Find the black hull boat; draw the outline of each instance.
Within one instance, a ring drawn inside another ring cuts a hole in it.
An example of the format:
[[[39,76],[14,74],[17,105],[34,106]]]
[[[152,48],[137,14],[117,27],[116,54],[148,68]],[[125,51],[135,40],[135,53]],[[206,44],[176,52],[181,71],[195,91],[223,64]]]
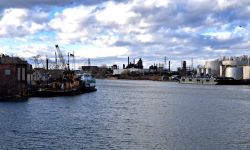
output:
[[[216,81],[217,81],[217,85],[250,85],[250,80],[249,79],[245,80],[236,80],[232,78],[217,78]]]
[[[41,89],[32,94],[33,97],[51,97],[68,96],[72,96],[85,93],[92,92],[96,91],[98,89],[94,88],[87,88],[83,87],[81,88],[67,89],[63,90],[47,89]]]
[[[50,97],[65,96],[70,96],[75,95],[80,93],[80,90],[78,89],[61,90],[51,89],[39,89],[39,90],[32,94],[32,96],[37,97]]]

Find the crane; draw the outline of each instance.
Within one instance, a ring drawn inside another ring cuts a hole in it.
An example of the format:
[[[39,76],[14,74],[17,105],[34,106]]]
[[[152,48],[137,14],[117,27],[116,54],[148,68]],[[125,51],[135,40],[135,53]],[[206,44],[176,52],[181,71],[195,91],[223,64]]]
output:
[[[59,44],[55,45],[57,54],[60,62],[59,66],[58,64],[55,65],[58,65],[59,69],[61,69],[65,70],[67,68],[66,65],[63,55],[58,45]]]

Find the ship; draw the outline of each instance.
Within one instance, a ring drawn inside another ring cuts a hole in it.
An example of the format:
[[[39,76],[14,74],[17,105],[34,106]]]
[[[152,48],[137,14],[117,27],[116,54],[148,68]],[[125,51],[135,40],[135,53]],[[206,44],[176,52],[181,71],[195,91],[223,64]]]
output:
[[[49,80],[48,81],[46,85],[39,85],[40,87],[36,90],[31,92],[31,96],[36,97],[47,97],[66,96],[70,96],[84,93],[89,92],[95,91],[97,90],[95,86],[96,82],[95,78],[90,74],[83,74],[79,76],[73,71],[68,70],[63,72],[63,76],[61,79]]]
[[[217,81],[217,85],[250,85],[250,79],[238,79],[238,80],[233,78],[227,77],[219,77],[215,80]]]

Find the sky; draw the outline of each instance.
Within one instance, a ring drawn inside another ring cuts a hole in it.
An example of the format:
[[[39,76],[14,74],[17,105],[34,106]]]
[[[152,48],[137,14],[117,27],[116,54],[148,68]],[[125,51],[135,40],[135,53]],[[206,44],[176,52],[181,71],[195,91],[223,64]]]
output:
[[[55,44],[58,44],[66,60],[68,53],[75,53],[76,65],[87,65],[87,59],[90,58],[91,64],[100,66],[104,64],[110,65],[117,64],[122,68],[122,64],[127,64],[127,57],[130,56],[131,60],[142,58],[145,67],[155,63],[164,63],[164,57],[171,61],[173,67],[177,67],[181,65],[181,61],[186,60],[189,66],[193,58],[194,65],[202,64],[206,60],[210,60],[226,56],[233,56],[250,55],[250,0],[150,0],[13,0],[9,1],[5,0],[0,2],[0,53],[21,57],[33,63],[32,56],[41,55],[40,59],[42,60],[47,56],[52,63],[55,59]]]

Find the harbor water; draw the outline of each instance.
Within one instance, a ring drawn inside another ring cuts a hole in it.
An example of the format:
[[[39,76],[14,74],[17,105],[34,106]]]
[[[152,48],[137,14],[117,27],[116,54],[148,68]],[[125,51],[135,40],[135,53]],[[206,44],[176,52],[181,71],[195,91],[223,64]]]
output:
[[[122,150],[120,149],[143,150],[161,149],[178,150],[221,150],[250,149],[250,86],[230,86],[202,85],[182,84],[165,82],[145,81],[113,80],[97,80],[97,91],[71,97],[37,98],[30,98],[28,101],[15,103],[13,102],[4,102],[0,103],[0,149],[95,149]]]

